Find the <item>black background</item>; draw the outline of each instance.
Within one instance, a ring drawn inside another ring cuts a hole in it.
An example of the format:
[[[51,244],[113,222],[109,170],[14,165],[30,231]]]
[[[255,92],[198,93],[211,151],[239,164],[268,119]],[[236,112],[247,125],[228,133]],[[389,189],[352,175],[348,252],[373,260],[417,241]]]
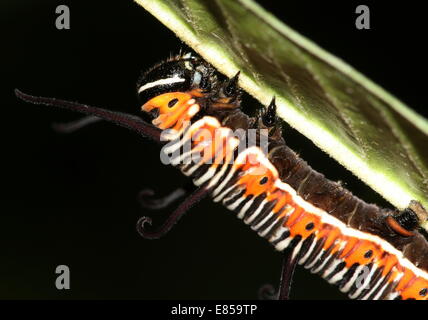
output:
[[[53,122],[72,120],[80,116],[64,111],[29,105],[17,100],[13,94],[14,86],[32,94],[60,97],[112,109],[137,113],[135,82],[140,72],[179,50],[182,45],[175,35],[142,8],[130,1],[1,1],[2,68],[2,176],[0,298],[43,298],[242,299],[256,299],[258,287],[265,283],[277,284],[280,270],[281,255],[228,211],[207,199],[192,210],[165,238],[155,241],[144,240],[135,232],[135,223],[140,216],[151,213],[140,209],[135,196],[141,188],[150,187],[161,193],[167,193],[187,181],[177,170],[160,164],[158,147],[130,132],[107,123],[99,123],[71,135],[56,134],[50,129]],[[349,63],[427,117],[426,100],[426,42],[425,11],[413,0],[398,5],[365,2],[371,9],[371,30],[356,30],[355,23],[357,1],[342,3],[306,1],[258,1],[290,26]],[[332,179],[345,181],[348,188],[365,200],[385,205],[385,201],[292,129],[287,127],[284,134],[289,145],[296,150],[314,167]],[[292,299],[345,299],[344,295],[308,271],[298,267],[292,293]],[[71,291],[58,291],[55,287],[55,267],[61,263],[71,268]],[[55,25],[55,7],[61,4],[69,5],[71,13],[71,30],[56,30]],[[161,223],[168,211],[154,217],[156,223]]]

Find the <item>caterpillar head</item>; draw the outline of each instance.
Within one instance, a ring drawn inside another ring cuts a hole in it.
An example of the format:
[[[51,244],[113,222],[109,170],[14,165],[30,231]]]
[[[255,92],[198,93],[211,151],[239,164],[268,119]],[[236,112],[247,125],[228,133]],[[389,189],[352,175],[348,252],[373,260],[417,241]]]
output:
[[[142,75],[137,84],[137,92],[143,111],[150,113],[154,118],[152,122],[154,125],[162,129],[172,128],[179,129],[185,121],[189,120],[200,110],[200,106],[196,99],[206,96],[215,84],[217,79],[213,68],[197,57],[190,54],[180,55],[157,65]]]

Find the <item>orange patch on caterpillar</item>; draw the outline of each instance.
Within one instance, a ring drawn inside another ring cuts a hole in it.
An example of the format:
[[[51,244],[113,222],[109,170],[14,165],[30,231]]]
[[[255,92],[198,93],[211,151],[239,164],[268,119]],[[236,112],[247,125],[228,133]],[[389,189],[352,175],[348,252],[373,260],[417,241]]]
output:
[[[279,213],[278,219],[289,213],[292,208],[290,205],[291,197],[291,195],[280,189],[276,189],[276,190],[272,192],[268,195],[267,200],[270,201],[277,200],[276,204],[272,210],[275,213]],[[283,207],[284,209],[285,210],[280,211]],[[289,206],[285,208],[284,207],[287,205]]]
[[[397,266],[398,262],[398,258],[394,255],[384,252],[383,255],[382,259],[377,263],[384,268],[382,271],[382,276],[385,276],[393,270],[393,268]],[[398,276],[398,271],[394,270],[391,274],[390,279],[393,280]]]
[[[375,252],[379,254],[377,249],[374,244],[370,241],[366,240],[362,240],[359,244],[357,249],[350,253],[345,260],[346,260],[347,266],[351,266],[355,263],[358,263],[360,265],[365,265],[373,261]]]
[[[196,88],[198,89],[194,89],[188,92],[191,96],[196,97],[203,97],[207,95],[204,93],[202,89]]]
[[[350,255],[357,249],[360,244],[361,240],[357,238],[348,236],[343,236],[343,240],[345,243],[345,247],[344,247],[340,256],[341,259],[345,259]]]
[[[404,291],[409,287],[413,284],[412,283],[416,280],[416,276],[415,275],[410,269],[404,268],[403,269],[403,275],[399,281],[398,286],[397,284],[396,290],[399,292]]]
[[[280,219],[286,215],[292,214],[290,213],[295,209],[291,206],[290,205],[286,205],[285,207],[280,214],[279,213],[278,219]],[[285,220],[284,224],[283,222],[283,227],[286,227],[287,224],[287,220]]]
[[[407,230],[400,225],[392,216],[388,216],[386,220],[387,224],[396,232],[401,235],[407,237],[413,236],[415,234],[412,232]]]
[[[334,228],[334,227],[329,224],[324,223],[320,223],[318,230],[317,236],[316,234],[317,239],[326,239],[331,232]]]
[[[177,123],[180,118],[182,123],[186,119],[190,119],[192,115],[188,115],[188,111],[194,104],[188,102],[193,99],[191,95],[187,93],[177,92],[171,92],[159,95],[151,99],[142,106],[143,111],[149,112],[155,109],[159,109],[159,116],[151,122],[161,129],[165,129],[170,128]],[[178,100],[174,104],[170,106],[170,101]],[[177,126],[173,128],[178,130]]]
[[[302,212],[304,213],[298,218],[294,220],[293,224],[290,228],[290,233],[300,234],[303,238],[307,238],[310,234],[319,229],[321,224],[320,222],[320,218],[306,212]]]
[[[252,195],[257,196],[263,193],[269,195],[274,186],[274,176],[270,170],[269,170],[259,162],[254,164],[250,164],[247,160],[241,169],[246,172],[239,180],[237,183],[239,185],[245,185],[246,189],[246,195]]]
[[[294,206],[294,210],[288,219],[286,224],[290,229],[304,217],[305,212],[303,208],[299,206],[297,206],[293,203],[289,205]]]
[[[341,232],[338,228],[334,227],[327,233],[327,236],[323,246],[323,249],[326,250],[335,243],[336,240],[341,236]]]
[[[407,285],[404,289],[402,289],[400,293],[403,299],[417,299],[428,300],[428,293],[425,292],[428,290],[428,282],[427,280],[420,277],[415,277],[410,280]]]

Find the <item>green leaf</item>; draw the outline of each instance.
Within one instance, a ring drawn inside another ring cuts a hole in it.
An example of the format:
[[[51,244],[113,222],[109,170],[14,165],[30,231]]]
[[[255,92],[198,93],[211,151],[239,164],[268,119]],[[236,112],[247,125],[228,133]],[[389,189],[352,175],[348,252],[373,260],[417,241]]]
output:
[[[251,0],[213,0],[209,1],[187,0],[136,0],[185,42],[221,72],[230,77],[241,69],[240,86],[266,106],[274,94],[277,98],[278,111],[281,118],[299,131],[397,207],[405,208],[413,198],[419,201],[428,209],[428,122],[397,99],[342,61],[325,51],[284,24]]]

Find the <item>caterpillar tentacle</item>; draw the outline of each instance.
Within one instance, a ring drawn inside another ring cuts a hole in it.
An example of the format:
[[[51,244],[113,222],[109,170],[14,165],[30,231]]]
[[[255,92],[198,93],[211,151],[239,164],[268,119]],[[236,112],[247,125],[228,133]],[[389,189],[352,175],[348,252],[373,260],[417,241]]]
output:
[[[154,231],[147,230],[146,226],[147,224],[152,225],[152,221],[150,217],[144,216],[139,219],[137,223],[137,231],[143,238],[148,239],[156,239],[160,238],[169,232],[173,226],[177,223],[190,208],[201,200],[208,195],[209,191],[210,190],[204,187],[200,187],[196,190],[177,207],[168,217],[161,227]]]

